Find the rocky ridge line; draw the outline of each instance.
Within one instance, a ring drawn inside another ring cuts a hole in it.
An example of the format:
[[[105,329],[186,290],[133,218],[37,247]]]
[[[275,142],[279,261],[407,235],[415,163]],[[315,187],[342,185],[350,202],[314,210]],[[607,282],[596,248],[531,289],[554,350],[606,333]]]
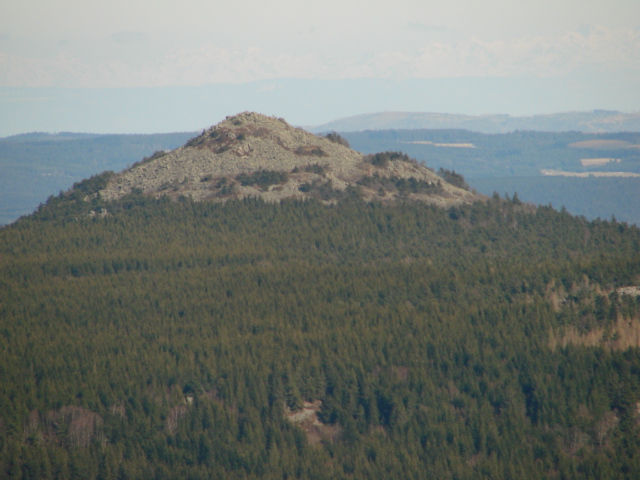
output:
[[[171,197],[188,196],[197,201],[218,200],[256,196],[268,201],[279,201],[286,198],[303,198],[315,196],[330,203],[351,187],[357,188],[366,200],[393,201],[399,196],[444,205],[475,201],[477,196],[445,182],[427,168],[402,157],[389,159],[378,163],[344,145],[291,126],[285,120],[252,112],[244,112],[227,118],[189,141],[184,146],[169,152],[159,152],[113,177],[100,193],[101,197],[107,200],[117,199],[136,190],[157,197],[165,195]]]

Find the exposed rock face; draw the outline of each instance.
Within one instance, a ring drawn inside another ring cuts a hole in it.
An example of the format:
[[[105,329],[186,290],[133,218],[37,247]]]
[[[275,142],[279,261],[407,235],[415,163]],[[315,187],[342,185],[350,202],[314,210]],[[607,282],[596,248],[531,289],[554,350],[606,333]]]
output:
[[[378,163],[347,147],[291,126],[284,120],[245,111],[229,118],[205,131],[174,151],[157,153],[115,176],[99,194],[107,200],[117,199],[137,189],[154,196],[189,196],[196,200],[222,200],[256,195],[267,201],[277,201],[287,198],[316,197],[326,201],[334,201],[350,187],[358,188],[364,198],[392,201],[399,196],[446,205],[477,200],[475,195],[446,183],[425,167],[401,158]]]

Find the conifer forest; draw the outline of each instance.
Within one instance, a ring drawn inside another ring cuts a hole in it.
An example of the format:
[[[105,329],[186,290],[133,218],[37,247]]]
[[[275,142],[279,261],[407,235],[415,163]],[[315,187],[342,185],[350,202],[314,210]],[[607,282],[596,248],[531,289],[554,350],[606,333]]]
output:
[[[132,479],[541,479],[639,478],[640,451],[640,229],[615,221],[591,220],[497,195],[480,202],[445,209],[418,203],[364,203],[355,188],[333,206],[314,200],[271,203],[250,199],[213,203],[149,198],[137,192],[112,202],[80,198],[100,188],[97,177],[68,193],[52,197],[33,214],[0,229],[0,477],[13,480]]]

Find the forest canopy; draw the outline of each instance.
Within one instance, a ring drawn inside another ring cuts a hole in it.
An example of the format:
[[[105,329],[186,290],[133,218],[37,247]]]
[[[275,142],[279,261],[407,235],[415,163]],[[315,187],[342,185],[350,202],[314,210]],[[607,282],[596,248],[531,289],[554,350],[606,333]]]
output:
[[[270,204],[250,199],[220,203],[156,200],[135,193],[110,204],[97,198],[53,197],[38,212],[0,230],[0,477],[25,479],[120,478],[466,478],[631,478],[640,470],[639,447],[640,356],[637,345],[622,344],[618,328],[639,322],[640,298],[624,292],[640,284],[640,230],[615,221],[588,221],[548,207],[534,207],[496,195],[484,202],[443,209],[418,203],[366,204],[354,194],[329,207],[316,200]],[[599,342],[588,347],[582,339],[600,331]]]

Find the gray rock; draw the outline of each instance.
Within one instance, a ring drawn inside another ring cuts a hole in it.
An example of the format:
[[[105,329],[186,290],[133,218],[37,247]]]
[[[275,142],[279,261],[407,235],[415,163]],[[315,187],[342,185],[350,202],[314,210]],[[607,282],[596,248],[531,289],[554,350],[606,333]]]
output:
[[[187,144],[160,157],[139,163],[115,176],[100,194],[105,199],[114,200],[132,192],[134,188],[157,197],[165,195],[170,197],[189,196],[198,201],[258,196],[267,201],[276,202],[286,198],[304,198],[312,195],[307,186],[330,185],[335,190],[340,191],[355,185],[363,177],[376,175],[381,178],[411,178],[433,184],[440,182],[442,189],[439,195],[409,194],[410,198],[445,205],[477,200],[477,196],[446,183],[424,166],[403,161],[392,161],[383,167],[377,167],[366,162],[362,154],[342,145],[290,125],[285,120],[252,112],[244,112],[230,117],[190,140]],[[286,181],[265,188],[249,185],[240,185],[236,178],[240,174],[250,174],[262,170],[288,173]],[[378,188],[370,191],[365,187],[359,187],[364,198],[391,201],[398,196],[392,192],[381,196]]]

